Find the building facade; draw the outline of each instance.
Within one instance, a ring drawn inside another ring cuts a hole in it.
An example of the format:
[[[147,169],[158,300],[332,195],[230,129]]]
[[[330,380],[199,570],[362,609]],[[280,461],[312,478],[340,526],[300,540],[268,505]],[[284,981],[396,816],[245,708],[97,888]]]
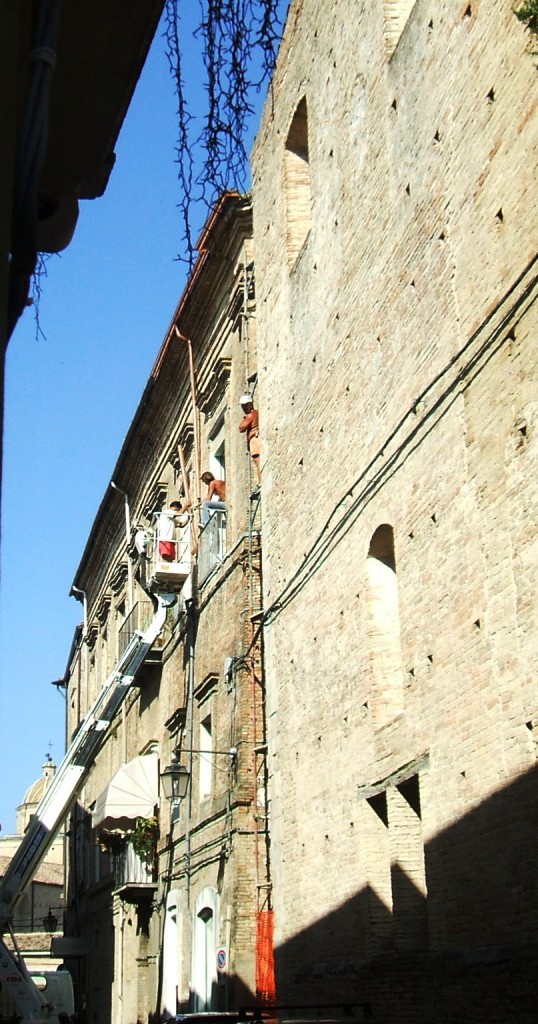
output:
[[[158,1020],[180,1009],[215,1010],[271,1001],[300,1008],[354,1006],[356,1014],[388,1022],[531,1021],[536,1003],[536,683],[536,349],[536,73],[528,35],[506,0],[453,4],[297,0],[293,3],[252,161],[253,198],[224,195],[204,231],[194,272],[179,303],[96,517],[73,586],[85,603],[85,626],[68,674],[69,731],[74,734],[134,629],[144,629],[159,594],[171,593],[165,632],[143,665],[85,786],[70,825],[70,934],[85,939],[93,956],[77,961],[88,1021]],[[242,392],[251,393],[261,418],[261,492],[238,425]],[[190,509],[170,542],[182,548],[168,566],[159,563],[156,524],[173,499]],[[168,804],[160,776],[180,764],[189,772],[187,796]],[[225,507],[206,511],[201,476],[206,470],[227,484]]]
[[[536,150],[536,70],[528,35],[508,2],[416,3],[293,2],[270,96],[253,154],[253,198],[257,293],[259,394],[263,420],[264,639],[266,651],[277,990],[282,1003],[355,1001],[382,1021],[530,1020],[536,1000],[536,861],[531,839],[536,817],[536,470]]]
[[[69,877],[70,935],[85,940],[91,955],[78,961],[78,984],[87,1020],[144,1021],[165,1018],[180,1009],[223,1009],[254,1001],[271,982],[271,908],[268,878],[265,723],[262,648],[258,625],[261,602],[259,507],[244,437],[237,428],[242,416],[239,400],[246,387],[255,388],[256,359],[250,201],[233,193],[223,196],[199,241],[200,256],[177,309],[114,470],[74,580],[74,594],[85,601],[85,629],[67,675],[69,733],[74,736],[105,678],[112,672],[134,630],[145,629],[160,594],[169,604],[164,632],[146,659],[101,751],[72,817]],[[160,779],[162,771],[180,763],[191,779],[184,800],[168,803]],[[205,506],[207,487],[200,479],[205,472],[226,483],[226,500],[216,508]],[[189,509],[179,516],[175,534],[158,532],[172,500]],[[162,543],[176,546],[167,562]]]

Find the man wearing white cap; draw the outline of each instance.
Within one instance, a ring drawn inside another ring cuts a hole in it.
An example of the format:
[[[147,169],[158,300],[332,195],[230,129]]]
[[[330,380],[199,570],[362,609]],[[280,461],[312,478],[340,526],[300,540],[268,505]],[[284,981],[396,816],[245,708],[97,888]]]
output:
[[[239,426],[239,431],[246,434],[248,450],[256,468],[258,486],[261,482],[260,457],[259,422],[259,415],[253,404],[252,395],[245,394],[240,397],[239,403],[243,410],[244,415]]]

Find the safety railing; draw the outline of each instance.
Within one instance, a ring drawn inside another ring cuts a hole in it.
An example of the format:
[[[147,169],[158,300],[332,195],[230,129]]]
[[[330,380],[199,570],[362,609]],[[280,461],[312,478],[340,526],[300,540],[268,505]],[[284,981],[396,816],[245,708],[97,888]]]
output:
[[[203,582],[213,569],[217,565],[223,560],[226,550],[226,512],[222,510],[214,510],[211,514],[208,522],[200,528],[198,560],[199,582]]]
[[[154,615],[154,609],[152,604],[149,600],[137,602],[120,627],[118,633],[118,654],[120,658],[123,655],[129,644],[135,632],[145,632],[149,625]]]
[[[122,849],[115,853],[113,859],[114,882],[116,888],[129,885],[143,885],[155,882],[156,878],[156,859],[154,850],[143,856],[134,850],[132,843],[128,840],[122,845]]]
[[[180,590],[191,571],[191,529],[190,521],[185,525],[175,527],[173,538],[164,542],[160,542],[158,530],[150,539],[147,555],[148,561],[148,569],[147,574],[151,591],[175,591]]]

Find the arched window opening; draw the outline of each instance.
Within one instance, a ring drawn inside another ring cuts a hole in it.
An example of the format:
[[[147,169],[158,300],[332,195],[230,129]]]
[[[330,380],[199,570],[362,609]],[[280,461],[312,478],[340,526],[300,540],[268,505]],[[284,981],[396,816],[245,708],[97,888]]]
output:
[[[193,932],[192,989],[192,1002],[194,1012],[202,1012],[216,1010],[218,1001],[217,994],[218,986],[216,970],[216,949],[218,922],[218,894],[212,887],[208,886],[202,892],[196,901]]]
[[[393,529],[389,524],[383,524],[376,530],[371,539],[367,560],[367,572],[368,590],[367,603],[368,625],[368,642],[372,675],[374,713],[377,725],[385,724],[403,711],[403,680],[401,651],[398,588]]]
[[[180,972],[181,951],[180,942],[180,919],[179,906],[180,898],[178,890],[171,890],[167,896],[164,921],[163,952],[163,979],[161,999],[161,1011],[162,1019],[173,1016],[178,1012],[180,987],[181,983]]]
[[[393,530],[391,526],[387,524],[383,524],[376,529],[371,539],[368,555],[377,559],[390,568],[395,575],[396,573],[396,567]]]
[[[286,241],[289,267],[292,269],[305,242],[311,226],[311,184],[309,159],[308,116],[306,99],[303,98],[296,109],[287,138],[285,148],[285,187],[287,222],[287,236]]]

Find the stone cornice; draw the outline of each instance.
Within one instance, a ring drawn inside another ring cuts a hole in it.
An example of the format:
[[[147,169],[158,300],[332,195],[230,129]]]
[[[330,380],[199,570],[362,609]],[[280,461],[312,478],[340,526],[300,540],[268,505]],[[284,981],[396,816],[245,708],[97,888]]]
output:
[[[230,376],[232,359],[227,356],[219,356],[212,367],[211,374],[204,389],[199,391],[199,405],[203,413],[206,414],[215,408],[218,403],[224,396]]]

